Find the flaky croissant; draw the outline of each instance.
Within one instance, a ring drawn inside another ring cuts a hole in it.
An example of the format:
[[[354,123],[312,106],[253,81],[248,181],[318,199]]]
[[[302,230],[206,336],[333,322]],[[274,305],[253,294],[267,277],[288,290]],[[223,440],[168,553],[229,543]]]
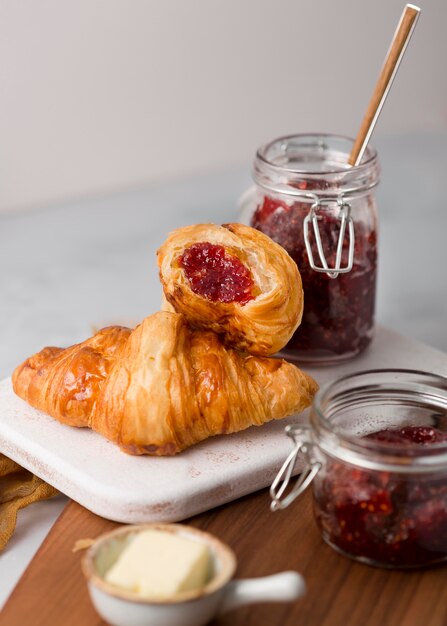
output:
[[[218,336],[210,331],[191,330],[183,316],[175,313],[159,312],[148,317],[132,331],[121,327],[112,327],[101,330],[88,340],[67,349],[47,348],[26,360],[13,374],[14,391],[31,405],[48,413],[60,421],[75,426],[89,426],[132,454],[172,455],[213,435],[234,432],[301,411],[309,405],[317,388],[315,381],[293,365],[279,359],[253,357],[225,347]]]
[[[177,229],[172,232],[157,253],[161,281],[166,299],[176,312],[183,314],[194,327],[211,330],[222,335],[225,342],[231,346],[259,356],[267,356],[275,353],[285,346],[301,321],[303,306],[303,293],[301,279],[297,266],[285,250],[261,232],[241,224],[227,224],[220,226],[209,224],[200,224]]]

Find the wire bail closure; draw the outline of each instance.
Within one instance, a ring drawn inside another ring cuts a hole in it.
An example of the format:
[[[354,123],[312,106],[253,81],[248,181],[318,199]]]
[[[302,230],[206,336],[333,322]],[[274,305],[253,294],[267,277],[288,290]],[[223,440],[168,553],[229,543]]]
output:
[[[351,207],[349,203],[345,202],[342,196],[338,196],[337,201],[339,208],[338,218],[340,221],[340,230],[337,245],[335,265],[332,269],[329,266],[323,249],[318,221],[322,217],[317,214],[317,211],[321,206],[329,204],[335,200],[328,198],[319,198],[317,197],[303,223],[304,239],[309,262],[312,269],[318,272],[326,273],[329,277],[333,279],[337,278],[340,273],[347,273],[352,270],[354,257],[354,246],[355,238],[353,221],[351,215]],[[316,243],[321,266],[318,266],[315,262],[309,235],[309,227],[312,222],[315,241]],[[349,239],[348,246],[348,259],[345,267],[341,267],[341,263],[345,236],[347,226]]]
[[[310,429],[304,426],[294,425],[288,425],[285,429],[285,434],[292,439],[294,446],[275,478],[270,488],[270,496],[272,500],[270,507],[271,511],[275,511],[287,508],[295,499],[305,491],[321,468],[321,462],[314,462],[310,463],[307,469],[300,474],[293,488],[288,495],[282,499],[283,494],[289,485],[291,480],[298,455],[300,451],[307,456],[309,451],[309,441],[302,436]]]

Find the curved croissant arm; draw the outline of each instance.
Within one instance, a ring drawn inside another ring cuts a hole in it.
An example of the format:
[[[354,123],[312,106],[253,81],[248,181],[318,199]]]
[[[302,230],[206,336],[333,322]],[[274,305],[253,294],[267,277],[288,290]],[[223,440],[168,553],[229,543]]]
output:
[[[285,250],[261,232],[241,224],[227,224],[220,226],[209,224],[201,224],[177,229],[170,234],[157,253],[160,276],[166,299],[178,313],[182,313],[194,327],[211,330],[222,335],[228,345],[259,356],[267,356],[273,354],[285,346],[300,323],[303,309],[303,293],[301,279],[297,266]]]
[[[226,349],[214,332],[191,331],[182,315],[166,312],[159,312],[145,319],[126,339],[120,338],[111,359],[97,351],[97,365],[105,375],[99,378],[88,378],[84,373],[81,377],[86,384],[88,400],[80,400],[76,406],[79,425],[87,425],[118,444],[125,451],[134,454],[169,455],[174,454],[210,436],[237,431],[301,411],[309,405],[317,388],[315,381],[294,366],[282,360],[249,356],[232,349]],[[58,401],[55,396],[65,397],[64,376],[58,369],[66,367],[62,356],[66,351],[68,360],[75,358],[72,352],[76,346],[49,358],[32,378],[34,391],[30,395],[24,388],[29,379],[26,368],[15,370],[14,383],[15,391],[36,407],[46,411],[63,422],[73,424],[73,406],[69,415],[65,412],[67,405]],[[82,352],[87,342],[76,347]],[[39,383],[44,395],[36,392]],[[37,397],[39,405],[32,403]]]
[[[84,342],[65,349],[53,347],[47,347],[29,358],[14,370],[12,377],[13,386],[15,393],[34,407],[47,413],[66,424],[79,427],[88,426],[88,418],[97,399],[101,385],[107,376],[117,355],[131,333],[130,329],[118,326],[111,326],[103,329]]]

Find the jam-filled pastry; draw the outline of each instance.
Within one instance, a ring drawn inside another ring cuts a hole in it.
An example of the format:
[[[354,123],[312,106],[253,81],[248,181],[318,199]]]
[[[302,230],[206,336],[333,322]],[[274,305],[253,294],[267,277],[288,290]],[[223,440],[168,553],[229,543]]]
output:
[[[177,229],[172,232],[158,251],[158,262],[161,280],[166,300],[178,313],[182,313],[194,327],[211,330],[222,335],[226,344],[259,356],[269,356],[284,347],[300,323],[303,309],[303,292],[300,274],[295,263],[284,249],[258,230],[241,224],[226,224],[222,226],[210,224],[201,224]]]
[[[48,413],[63,423],[78,426],[89,426],[120,446],[125,451],[132,454],[172,455],[213,435],[235,432],[301,411],[309,405],[317,389],[315,381],[292,364],[280,359],[254,357],[224,346],[219,337],[211,331],[192,330],[182,315],[168,312],[158,312],[148,317],[132,331],[119,327],[105,328],[87,341],[67,349],[47,348],[31,357],[15,370],[13,378],[14,391],[33,406]]]

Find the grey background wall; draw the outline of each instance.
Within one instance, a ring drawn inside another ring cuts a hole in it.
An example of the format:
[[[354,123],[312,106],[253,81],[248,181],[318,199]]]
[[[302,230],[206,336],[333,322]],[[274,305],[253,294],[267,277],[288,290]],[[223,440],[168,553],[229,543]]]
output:
[[[353,135],[357,129],[404,2],[400,0],[0,0],[0,211],[26,208],[97,193],[239,164],[249,166],[255,147],[274,136],[295,131],[321,130]],[[447,129],[447,87],[446,0],[422,0],[423,13],[380,123],[380,133],[401,132],[410,129]]]

